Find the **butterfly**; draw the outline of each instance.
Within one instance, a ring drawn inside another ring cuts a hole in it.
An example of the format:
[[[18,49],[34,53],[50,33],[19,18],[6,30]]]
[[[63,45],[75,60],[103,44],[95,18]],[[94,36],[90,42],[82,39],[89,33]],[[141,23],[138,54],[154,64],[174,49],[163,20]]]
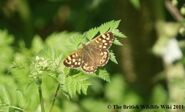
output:
[[[64,59],[63,64],[67,67],[76,68],[81,67],[83,71],[84,71],[88,73],[92,73],[96,71],[98,67],[102,67],[102,66],[106,65],[109,59],[109,52],[108,50],[112,45],[114,38],[114,36],[112,32],[106,32],[96,37],[90,41],[81,48],[76,51],[70,55],[66,58]]]

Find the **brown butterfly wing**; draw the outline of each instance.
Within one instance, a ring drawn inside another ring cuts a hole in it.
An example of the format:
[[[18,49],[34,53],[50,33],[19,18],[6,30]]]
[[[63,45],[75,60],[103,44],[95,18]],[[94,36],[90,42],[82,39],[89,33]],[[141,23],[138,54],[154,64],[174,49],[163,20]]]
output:
[[[95,72],[98,66],[103,66],[108,62],[109,58],[109,54],[108,50],[111,46],[114,39],[114,37],[112,33],[113,32],[108,32],[98,36],[91,41],[90,42],[89,44],[88,44],[83,48],[86,54],[83,57],[82,55],[84,62],[82,65],[82,69],[87,72]]]
[[[82,64],[81,51],[81,49],[73,53],[66,58],[65,59],[63,62],[63,64],[67,67],[71,67],[76,68],[81,66]]]
[[[81,66],[84,71],[88,73],[90,73],[95,72],[98,67],[99,66],[103,66],[108,62],[109,58],[109,54],[108,50],[111,46],[114,39],[112,32],[107,32],[105,33],[100,35],[96,37],[86,45],[82,46],[84,47],[82,48],[76,52],[68,56],[63,62],[66,67],[69,67],[76,68]]]
[[[106,63],[107,65],[107,63],[109,59],[109,54],[108,50],[112,45],[114,38],[113,33],[111,32],[107,32],[105,33],[101,35],[100,35],[94,39],[92,40],[97,43],[98,43],[97,46],[100,50],[100,52],[99,57],[100,57],[99,61],[98,66],[104,66]]]
[[[111,32],[107,32],[98,36],[92,40],[94,44],[95,42],[96,44],[95,43],[96,46],[97,47],[101,50],[108,50],[112,45],[114,38],[113,33]]]

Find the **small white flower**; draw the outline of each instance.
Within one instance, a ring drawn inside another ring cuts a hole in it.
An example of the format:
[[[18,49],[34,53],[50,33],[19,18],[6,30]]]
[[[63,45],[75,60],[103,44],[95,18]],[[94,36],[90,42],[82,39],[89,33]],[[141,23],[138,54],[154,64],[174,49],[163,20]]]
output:
[[[38,56],[36,56],[36,61],[39,61],[40,59],[40,57]]]
[[[181,51],[178,45],[177,40],[173,38],[174,39],[169,40],[169,42],[168,42],[166,47],[164,48],[163,53],[163,59],[166,64],[171,64],[176,60],[183,58],[181,57],[183,56]]]

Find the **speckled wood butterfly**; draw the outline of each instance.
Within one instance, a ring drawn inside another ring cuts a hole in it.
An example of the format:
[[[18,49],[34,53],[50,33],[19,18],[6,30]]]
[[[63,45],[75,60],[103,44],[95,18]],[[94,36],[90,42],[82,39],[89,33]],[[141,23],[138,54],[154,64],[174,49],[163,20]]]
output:
[[[109,52],[108,50],[111,46],[114,39],[113,33],[111,32],[107,32],[105,33],[100,35],[96,37],[88,43],[81,48],[79,49],[75,52],[68,56],[63,62],[66,67],[77,68],[77,67],[81,67],[85,72],[90,73],[95,72],[97,68],[103,66],[108,62],[109,58]]]

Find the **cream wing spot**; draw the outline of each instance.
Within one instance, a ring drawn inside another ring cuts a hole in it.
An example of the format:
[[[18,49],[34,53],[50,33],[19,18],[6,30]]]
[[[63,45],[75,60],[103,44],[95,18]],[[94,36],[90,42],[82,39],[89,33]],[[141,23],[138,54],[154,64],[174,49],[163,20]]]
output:
[[[98,43],[100,42],[98,40],[94,40]]]
[[[110,37],[107,37],[106,40],[110,40]]]
[[[64,61],[68,64],[71,64],[71,61],[67,60]]]
[[[76,57],[74,53],[72,56],[74,59]]]
[[[103,40],[101,38],[97,38],[98,42],[99,41]]]
[[[107,32],[107,36],[106,40],[110,40],[110,36]]]
[[[111,34],[107,33],[107,37],[110,37],[110,35]]]
[[[78,56],[77,52],[76,54],[75,52],[76,58]]]
[[[69,56],[66,58],[69,60],[71,60],[71,57]]]
[[[102,51],[100,54],[101,56],[105,54],[103,53]]]
[[[103,39],[103,41],[101,42],[105,43],[107,41]]]
[[[102,37],[105,39],[107,37],[103,34],[102,33]]]
[[[104,43],[104,45],[108,45],[108,43]]]
[[[72,59],[72,62],[75,62],[76,60],[77,59]]]
[[[93,70],[94,68],[95,67],[91,66],[90,69]]]

